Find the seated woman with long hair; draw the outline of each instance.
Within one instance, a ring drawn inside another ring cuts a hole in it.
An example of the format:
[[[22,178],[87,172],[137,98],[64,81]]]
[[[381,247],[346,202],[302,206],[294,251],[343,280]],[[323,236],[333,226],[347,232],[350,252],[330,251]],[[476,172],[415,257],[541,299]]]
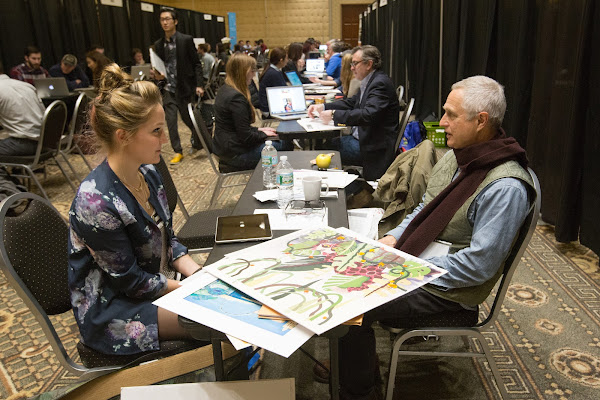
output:
[[[302,44],[298,42],[294,42],[289,45],[288,50],[288,62],[282,69],[283,72],[296,72],[302,84],[310,84],[311,82],[308,78],[304,77],[301,73],[305,67],[305,62],[304,55],[302,51]],[[286,75],[286,80],[290,81],[289,80]]]
[[[252,104],[248,87],[256,72],[256,59],[244,54],[236,54],[230,58],[226,68],[226,77],[225,84],[219,88],[215,101],[214,109],[215,115],[214,150],[220,159],[220,164],[224,164],[231,170],[245,170],[255,168],[261,157],[261,151],[264,146],[264,142],[267,137],[276,137],[275,129],[269,127],[259,128],[250,125],[255,122],[255,110]],[[287,141],[274,141],[273,146],[278,150],[293,150],[292,144]]]
[[[86,62],[88,67],[92,73],[92,80],[93,85],[97,90],[99,87],[99,81],[103,71],[106,67],[112,63],[110,59],[103,54],[97,51],[91,51],[86,54]]]
[[[280,47],[269,50],[269,64],[264,68],[259,80],[259,98],[260,108],[263,114],[263,117],[268,117],[269,111],[266,89],[268,87],[275,87],[286,86],[286,81],[282,69],[287,63],[287,55],[284,49]]]
[[[168,141],[165,131],[165,119],[160,91],[156,85],[147,81],[135,82],[114,63],[106,67],[99,81],[99,95],[93,101],[89,116],[90,125],[99,143],[106,153],[106,159],[82,181],[70,210],[70,232],[68,248],[69,270],[68,274],[72,305],[83,343],[97,351],[107,354],[127,355],[160,349],[159,340],[165,340],[190,337],[179,325],[177,315],[152,304],[153,300],[179,287],[179,282],[167,278],[159,271],[172,268],[187,277],[199,268],[173,233],[171,215],[161,177],[153,165],[159,162],[162,145]]]

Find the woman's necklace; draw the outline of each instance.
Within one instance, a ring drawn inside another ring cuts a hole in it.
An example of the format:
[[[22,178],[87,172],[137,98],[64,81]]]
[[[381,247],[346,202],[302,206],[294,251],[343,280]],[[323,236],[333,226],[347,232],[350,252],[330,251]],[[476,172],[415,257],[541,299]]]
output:
[[[149,189],[141,172],[139,170],[138,173],[139,183],[137,187],[129,184],[123,180],[122,181],[126,187],[130,190],[136,199],[148,213],[151,216],[153,212],[153,209],[149,202]]]

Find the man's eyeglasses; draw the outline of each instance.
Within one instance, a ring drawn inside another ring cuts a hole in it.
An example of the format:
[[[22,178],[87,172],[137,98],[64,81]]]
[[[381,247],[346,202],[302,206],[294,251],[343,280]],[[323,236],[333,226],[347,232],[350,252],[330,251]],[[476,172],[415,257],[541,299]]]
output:
[[[366,60],[362,60],[358,61],[353,61],[350,63],[351,67],[355,67],[359,64],[365,61]]]
[[[163,17],[165,18],[160,18],[160,22],[164,22],[169,21],[174,19],[171,17]]]

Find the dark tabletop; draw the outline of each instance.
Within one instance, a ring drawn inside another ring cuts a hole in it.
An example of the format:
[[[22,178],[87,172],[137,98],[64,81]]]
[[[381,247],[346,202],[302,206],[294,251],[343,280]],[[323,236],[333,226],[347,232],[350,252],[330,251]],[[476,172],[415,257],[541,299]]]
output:
[[[253,214],[255,209],[259,208],[266,209],[277,209],[277,202],[270,201],[262,203],[254,198],[253,195],[256,191],[264,190],[262,179],[262,165],[259,163],[256,168],[246,186],[233,212],[234,215]],[[335,228],[340,227],[348,227],[348,222],[345,193],[345,189],[338,189],[338,199],[330,198],[324,199],[328,209],[328,225]],[[278,156],[287,155],[290,163],[294,169],[312,169],[317,170],[316,166],[311,167],[310,160],[315,159],[317,155],[321,153],[320,151],[283,151],[278,153]],[[236,243],[216,244],[210,254],[205,264],[205,266],[220,260],[225,254],[251,246],[259,242],[244,242],[242,243]],[[339,152],[334,152],[331,163],[331,168],[341,168],[341,161]],[[273,237],[280,237],[293,231],[287,231],[273,230]]]

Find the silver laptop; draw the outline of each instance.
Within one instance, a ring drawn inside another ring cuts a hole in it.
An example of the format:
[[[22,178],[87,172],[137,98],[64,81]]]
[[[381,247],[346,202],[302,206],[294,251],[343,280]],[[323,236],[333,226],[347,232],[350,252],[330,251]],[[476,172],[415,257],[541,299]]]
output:
[[[299,119],[307,115],[306,98],[305,100],[304,88],[301,86],[284,86],[282,87],[270,87],[266,88],[269,111],[271,117],[281,120],[290,120]]]
[[[144,65],[136,66],[132,66],[131,69],[131,76],[132,76],[134,80],[146,80],[150,79],[150,76],[151,64],[146,64]]]
[[[321,58],[317,59],[307,59],[306,62],[306,73],[311,74],[321,74],[325,72],[325,60]]]
[[[66,81],[64,77],[60,77],[58,78],[44,78],[34,79],[33,83],[37,91],[38,97],[42,98],[68,96],[69,92]]]

